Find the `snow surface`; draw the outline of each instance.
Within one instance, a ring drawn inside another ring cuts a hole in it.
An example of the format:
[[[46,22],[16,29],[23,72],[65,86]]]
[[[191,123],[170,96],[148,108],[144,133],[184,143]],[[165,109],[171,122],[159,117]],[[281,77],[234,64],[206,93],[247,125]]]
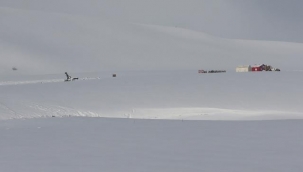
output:
[[[116,78],[112,77],[112,72],[70,74],[80,79],[72,82],[64,82],[64,74],[58,75],[17,76],[5,78],[0,82],[0,152],[0,171],[44,172],[59,171],[107,171],[111,172],[132,171],[163,171],[167,172],[186,171],[190,172],[203,171],[223,172],[228,171],[240,172],[244,171],[251,172],[255,171],[266,172],[302,171],[302,125],[302,87],[301,72],[274,72],[240,73],[232,72],[213,74],[200,74],[196,71],[165,71],[143,72],[127,72],[119,71]]]
[[[85,2],[78,0],[66,9],[63,5],[69,1],[37,1],[31,0],[26,2],[8,1],[0,2],[0,139],[0,171],[38,172],[43,171],[173,171],[240,171],[302,171],[302,124],[303,112],[302,99],[303,91],[302,68],[303,44],[282,42],[225,39],[175,26],[161,26],[148,23],[131,23],[118,18],[110,19],[100,11],[97,16],[88,14],[89,8],[85,10],[79,4]],[[250,65],[264,63],[281,69],[281,72],[265,72],[235,73],[235,68],[239,65]],[[227,70],[227,73],[209,74],[198,74],[199,69],[208,70]],[[79,77],[78,81],[64,82],[65,77],[64,72],[68,72],[73,77]]]
[[[222,120],[281,119],[303,119],[303,112],[302,99],[303,91],[303,83],[301,79],[302,72],[262,72],[238,73],[234,72],[207,74],[200,74],[196,71],[165,71],[143,72],[125,72],[121,71],[116,73],[117,77],[113,77],[110,72],[78,74],[79,80],[70,82],[64,82],[64,74],[59,75],[33,76],[28,80],[24,77],[18,80],[17,76],[14,81],[4,81],[0,82],[0,119],[47,117],[55,116],[57,117],[70,116],[107,117],[153,119],[187,119]],[[53,79],[46,80],[48,77]]]
[[[234,70],[239,65],[256,64],[265,63],[284,70],[302,70],[303,44],[297,43],[239,40],[234,40],[218,38],[207,34],[173,26],[160,26],[138,23],[130,23],[118,20],[110,20],[104,16],[96,17],[90,17],[83,15],[75,15],[45,11],[41,11],[29,10],[25,8],[0,7],[0,22],[2,26],[0,34],[0,72],[5,75],[24,74],[48,74],[70,72],[92,72],[110,70],[195,70],[201,68]],[[16,67],[19,71],[13,71],[11,67]]]
[[[82,118],[41,118],[43,119],[19,120],[0,120],[0,171],[6,171],[41,172],[39,171],[51,172],[55,171],[64,172],[102,171],[117,172],[131,171],[136,172],[152,172],[156,171],[167,172],[182,172],[186,171],[193,172],[203,171],[224,172],[228,171],[239,172],[283,172],[287,171],[298,172],[302,171],[303,149],[302,135],[303,125],[303,120],[275,121],[200,121],[146,120],[124,119]]]

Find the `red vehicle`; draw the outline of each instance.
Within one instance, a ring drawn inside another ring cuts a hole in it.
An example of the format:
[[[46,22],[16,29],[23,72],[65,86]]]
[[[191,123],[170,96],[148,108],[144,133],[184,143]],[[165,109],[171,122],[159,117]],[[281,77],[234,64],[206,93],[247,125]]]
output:
[[[252,71],[263,71],[263,65],[255,65],[253,66],[252,67]]]

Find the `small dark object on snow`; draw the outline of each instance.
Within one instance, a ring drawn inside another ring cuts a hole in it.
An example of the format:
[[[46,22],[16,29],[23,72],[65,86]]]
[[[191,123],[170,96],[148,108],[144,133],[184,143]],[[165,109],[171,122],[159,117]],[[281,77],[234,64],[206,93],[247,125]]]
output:
[[[207,73],[207,71],[205,70],[198,70],[198,73]]]
[[[19,70],[15,67],[13,67],[12,70],[17,71],[15,70]]]
[[[116,77],[116,74],[113,74],[113,77]]]
[[[68,74],[66,71],[65,74],[67,78],[65,81],[71,81],[78,80],[78,78],[73,78],[69,75]]]
[[[67,78],[65,81],[70,81],[71,79],[71,75],[70,77],[66,71],[65,74]]]
[[[212,70],[208,71],[208,73],[225,73],[227,71],[225,70]]]

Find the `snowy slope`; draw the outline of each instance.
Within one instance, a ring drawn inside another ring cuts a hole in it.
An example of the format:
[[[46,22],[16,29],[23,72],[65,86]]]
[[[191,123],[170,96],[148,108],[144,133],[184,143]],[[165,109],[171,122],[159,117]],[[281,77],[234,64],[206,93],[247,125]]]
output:
[[[0,1],[0,171],[44,172],[63,171],[107,171],[111,172],[126,171],[140,172],[145,171],[184,172],[211,171],[218,172],[233,171],[237,172],[302,171],[302,149],[303,89],[302,70],[303,44],[282,42],[224,39],[171,24],[173,19],[180,19],[181,23],[191,18],[182,16],[191,12],[194,2],[204,3],[200,0],[182,1],[154,1],[131,0],[120,1],[104,0],[100,1],[90,0],[28,0]],[[283,72],[235,73],[235,67],[240,65],[265,63],[282,69]],[[228,73],[212,74],[197,74],[198,69],[226,69]],[[65,77],[64,72],[80,79],[73,82],[64,82]],[[211,1],[214,7],[228,6],[227,1]],[[213,9],[206,6],[196,6],[194,12],[202,12]],[[164,4],[175,4],[173,12],[167,10]],[[240,15],[231,8],[230,12],[236,17]],[[19,70],[12,70],[13,66]],[[159,11],[158,4],[162,5]],[[111,77],[115,73],[117,77]]]
[[[0,32],[0,65],[1,119],[47,116],[89,116],[141,118],[216,119],[240,119],[239,114],[245,114],[249,117],[254,116],[287,114],[285,118],[301,118],[302,110],[301,105],[302,83],[299,79],[302,72],[290,72],[302,70],[303,44],[295,43],[223,39],[199,32],[173,26],[162,26],[143,23],[132,23],[119,17],[110,18],[105,15],[92,15],[85,9],[83,13],[76,10],[78,6],[72,6],[70,10],[54,6],[49,2],[45,2],[44,6],[51,5],[44,10],[38,7],[40,3],[30,2],[21,6],[16,3],[0,2],[0,21],[3,26]],[[237,65],[265,63],[282,69],[283,73],[241,74],[232,73]],[[200,76],[195,72],[199,69],[224,69],[229,70],[226,74]],[[83,80],[73,83],[62,83],[66,71]],[[119,77],[115,79],[111,78],[112,73],[117,73]],[[236,116],[225,117],[226,114],[236,114]],[[209,117],[209,114],[216,114],[215,117]],[[12,71],[15,66],[18,70]]]
[[[268,42],[262,41],[231,40],[214,37],[203,33],[175,27],[150,25],[137,23],[129,23],[122,20],[115,20],[109,19],[104,16],[93,17],[83,15],[59,13],[48,11],[37,11],[20,8],[0,7],[0,21],[2,25],[0,33],[0,72],[5,75],[10,74],[44,74],[61,73],[66,71],[77,72],[86,72],[110,70],[179,70],[181,69],[192,70],[200,68],[223,69],[233,70],[237,65],[244,64],[257,64],[262,63],[269,64],[287,70],[297,70],[302,69],[301,65],[303,52],[303,45],[298,43]],[[18,68],[18,71],[11,71],[12,67]]]

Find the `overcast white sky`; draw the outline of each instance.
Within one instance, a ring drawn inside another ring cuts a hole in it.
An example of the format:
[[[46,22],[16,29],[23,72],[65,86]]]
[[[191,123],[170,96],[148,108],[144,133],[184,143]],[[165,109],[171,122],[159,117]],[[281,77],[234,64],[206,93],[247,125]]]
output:
[[[100,19],[109,18],[134,22],[182,27],[205,32],[221,37],[247,39],[274,40],[296,42],[303,42],[303,36],[302,32],[303,28],[303,9],[303,0],[42,0],[0,0],[0,6],[5,7],[31,9],[51,12],[68,13],[100,17]]]

